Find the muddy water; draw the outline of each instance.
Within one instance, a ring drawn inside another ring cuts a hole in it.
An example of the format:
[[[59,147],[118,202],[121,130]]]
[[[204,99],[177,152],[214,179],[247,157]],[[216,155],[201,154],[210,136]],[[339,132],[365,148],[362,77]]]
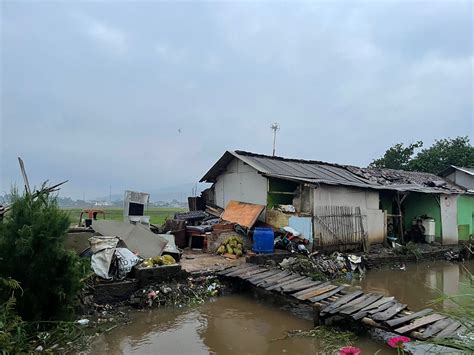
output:
[[[410,309],[417,310],[424,308],[433,300],[440,296],[439,291],[449,295],[457,294],[472,287],[468,281],[468,275],[466,269],[472,274],[474,274],[474,261],[467,262],[463,264],[442,261],[432,262],[412,263],[404,265],[401,267],[390,266],[375,270],[371,270],[363,280],[359,281],[352,281],[352,285],[361,286],[365,292],[377,292],[389,296],[394,296],[400,301],[408,305]],[[437,309],[452,305],[449,301],[429,307]]]
[[[270,304],[267,300],[259,300],[247,294],[239,294],[219,297],[212,301],[196,307],[177,308],[166,308],[132,314],[133,322],[96,339],[91,346],[90,354],[231,354],[320,354],[322,347],[319,339],[307,338],[294,338],[280,339],[289,331],[298,329],[307,330],[312,329],[312,322],[297,313],[292,313],[283,307]],[[407,264],[405,271],[386,268],[369,272],[366,278],[360,282],[352,281],[354,286],[360,285],[365,291],[375,291],[394,296],[414,309],[425,307],[427,302],[438,295],[431,287],[437,287],[451,294],[457,293],[463,286],[459,281],[466,281],[466,275],[458,264],[438,263]],[[381,354],[393,354],[391,348],[361,336],[355,345],[363,349],[363,354],[373,354],[381,348]],[[469,271],[474,272],[474,262],[468,265]]]

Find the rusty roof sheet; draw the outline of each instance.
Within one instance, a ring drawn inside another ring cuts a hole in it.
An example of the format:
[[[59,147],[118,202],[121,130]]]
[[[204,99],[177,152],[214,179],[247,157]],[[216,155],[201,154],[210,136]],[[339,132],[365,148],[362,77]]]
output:
[[[250,228],[254,225],[258,218],[265,208],[263,205],[247,203],[238,201],[231,200],[226,207],[222,216],[223,220],[235,223],[245,227]]]
[[[232,159],[238,158],[254,168],[260,173],[265,176],[304,182],[314,184],[345,185],[366,188],[405,191],[414,191],[428,193],[466,193],[465,189],[433,174],[418,172],[413,172],[389,169],[382,169],[360,168],[355,166],[343,165],[311,160],[291,159],[280,157],[275,157],[242,151],[227,151],[214,165],[200,181],[215,182],[218,176],[225,171],[227,166]]]

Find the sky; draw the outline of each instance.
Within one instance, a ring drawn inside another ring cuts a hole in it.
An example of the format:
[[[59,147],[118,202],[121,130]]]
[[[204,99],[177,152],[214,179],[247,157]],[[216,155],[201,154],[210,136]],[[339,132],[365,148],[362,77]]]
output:
[[[0,122],[0,194],[7,193],[12,185],[23,185],[16,157],[23,157],[32,186],[47,180],[53,183],[69,179],[60,194],[76,198],[94,198],[129,189],[148,191],[197,182],[225,150],[244,150],[271,155],[273,138],[270,125],[279,122],[276,153],[281,156],[365,166],[395,143],[423,140],[427,146],[437,139],[467,135],[474,141],[473,86],[473,3],[468,1],[258,2],[54,1],[3,1],[1,5]]]

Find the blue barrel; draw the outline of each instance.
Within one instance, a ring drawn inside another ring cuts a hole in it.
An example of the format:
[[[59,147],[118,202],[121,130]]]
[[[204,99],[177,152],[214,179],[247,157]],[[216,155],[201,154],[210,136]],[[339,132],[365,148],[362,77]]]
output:
[[[257,253],[273,253],[274,247],[274,234],[273,229],[269,228],[255,228],[253,236],[253,251]]]

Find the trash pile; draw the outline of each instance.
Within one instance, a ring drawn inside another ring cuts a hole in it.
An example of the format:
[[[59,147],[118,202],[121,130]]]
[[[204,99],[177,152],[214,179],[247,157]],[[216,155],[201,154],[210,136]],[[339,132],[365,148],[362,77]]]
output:
[[[231,236],[224,241],[217,250],[217,254],[228,256],[234,255],[238,257],[242,256],[244,252],[243,246],[243,242],[241,238],[236,236]]]
[[[313,278],[319,280],[335,279],[344,276],[348,276],[352,277],[355,273],[362,277],[365,273],[365,266],[361,257],[353,255],[348,255],[337,252],[332,253],[334,254],[328,255],[313,253],[307,257],[300,255],[284,259],[279,265],[283,269],[299,273]]]
[[[181,306],[190,304],[201,303],[207,299],[218,295],[223,291],[224,287],[214,276],[202,277],[195,278],[189,276],[185,283],[178,283],[151,285],[137,291],[130,297],[130,304],[135,307],[140,308],[147,308],[165,306]]]
[[[275,232],[276,236],[274,242],[275,249],[279,249],[286,250],[292,253],[299,253],[308,256],[309,252],[306,246],[309,242],[309,240],[302,237],[301,233],[292,228],[288,226],[284,227]]]

